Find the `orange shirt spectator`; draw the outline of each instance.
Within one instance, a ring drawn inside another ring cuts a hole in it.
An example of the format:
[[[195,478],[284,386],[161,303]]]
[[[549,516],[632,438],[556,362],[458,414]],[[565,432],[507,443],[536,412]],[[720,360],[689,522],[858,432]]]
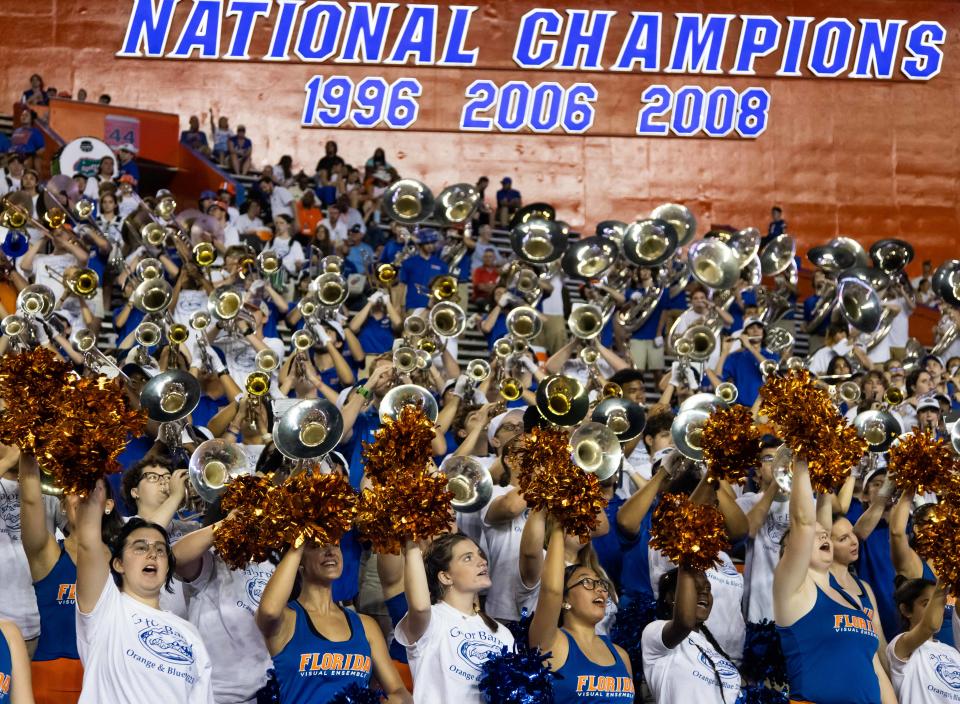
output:
[[[317,204],[315,194],[311,189],[305,192],[300,200],[296,202],[296,215],[299,226],[299,234],[301,239],[312,239],[315,235],[317,227],[323,218],[323,212]]]

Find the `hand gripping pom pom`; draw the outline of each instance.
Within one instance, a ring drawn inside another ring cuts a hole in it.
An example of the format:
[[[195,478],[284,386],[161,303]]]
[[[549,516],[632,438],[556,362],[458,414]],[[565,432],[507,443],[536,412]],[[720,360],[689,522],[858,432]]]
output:
[[[652,517],[650,546],[659,550],[674,563],[693,570],[705,571],[717,564],[719,553],[729,546],[722,515],[716,507],[693,504],[686,496],[679,494],[664,494]]]

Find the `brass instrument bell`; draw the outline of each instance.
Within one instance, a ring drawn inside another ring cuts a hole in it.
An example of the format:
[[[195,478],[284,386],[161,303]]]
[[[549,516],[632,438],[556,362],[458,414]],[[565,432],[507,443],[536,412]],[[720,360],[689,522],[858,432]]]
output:
[[[173,196],[168,192],[161,195],[158,193],[159,198],[154,209],[155,213],[162,219],[168,221],[173,219],[177,205],[177,203]]]
[[[294,349],[298,352],[304,352],[312,347],[314,343],[313,335],[309,331],[302,329],[295,331],[291,337]]]
[[[570,437],[570,444],[572,451],[571,460],[587,473],[594,474],[601,482],[613,476],[620,468],[623,457],[623,453],[618,436],[605,424],[591,421],[582,424]]]
[[[210,315],[215,319],[219,321],[227,321],[232,320],[238,316],[242,307],[242,300],[240,294],[230,287],[224,287],[212,291],[208,298],[207,308]]]
[[[20,291],[17,296],[16,306],[18,313],[26,317],[47,319],[52,314],[55,303],[55,297],[53,291],[48,287],[42,284],[31,284]]]
[[[429,322],[432,332],[439,337],[458,337],[466,330],[466,316],[461,306],[449,301],[442,301],[431,308],[429,315]]]
[[[180,323],[175,323],[169,326],[167,334],[168,339],[171,344],[183,344],[189,337],[189,329],[187,326]]]
[[[738,390],[735,384],[728,382],[723,382],[715,388],[715,394],[727,404],[731,404],[735,403],[738,396]]]
[[[12,338],[18,338],[26,331],[27,322],[24,317],[14,314],[10,314],[3,318],[0,324],[0,328],[5,336]]]
[[[164,269],[162,264],[157,258],[144,258],[138,262],[136,269],[137,276],[143,281],[160,278],[163,276]]]
[[[376,277],[378,285],[387,288],[396,284],[398,280],[398,271],[397,267],[389,263],[381,263],[376,270]]]
[[[511,247],[520,259],[529,263],[540,264],[552,262],[560,258],[567,247],[568,236],[562,225],[555,220],[548,220],[540,218],[532,218],[513,227],[510,233]]]
[[[600,237],[589,237],[578,241],[568,246],[562,257],[561,267],[569,276],[590,279],[598,278],[612,266],[619,253],[619,248],[613,240]]]
[[[631,223],[626,227],[621,248],[625,258],[635,265],[645,267],[658,267],[673,257],[677,250],[679,240],[678,231],[670,222],[660,219],[647,219]]]
[[[244,386],[245,391],[248,396],[259,397],[265,396],[268,393],[270,385],[270,378],[268,374],[262,371],[255,371],[247,374]]]
[[[199,402],[201,391],[199,382],[189,373],[179,370],[168,370],[149,379],[143,387],[140,394],[141,407],[146,411],[149,418],[154,421],[165,423],[176,421],[189,415],[196,407]]]
[[[256,369],[264,373],[270,374],[280,366],[280,360],[277,354],[271,349],[263,349],[258,351],[255,357]]]
[[[511,218],[509,225],[511,230],[519,225],[524,223],[531,219],[540,219],[550,221],[556,221],[556,211],[554,207],[546,203],[536,202],[521,207]]]
[[[137,309],[146,314],[163,312],[172,302],[173,291],[169,283],[160,277],[153,279],[146,279],[137,286],[131,297],[131,302]]]
[[[856,382],[850,381],[845,381],[836,386],[837,397],[843,402],[850,406],[857,403],[861,396],[861,391],[860,387]]]
[[[584,340],[593,338],[599,335],[602,331],[604,324],[604,320],[602,312],[598,306],[591,304],[585,304],[579,306],[573,310],[568,320],[568,326],[572,334],[576,337]]]
[[[899,422],[889,411],[881,410],[867,410],[859,413],[854,419],[852,424],[861,438],[867,442],[869,452],[885,452],[901,434],[903,430]]]
[[[217,251],[210,242],[202,241],[193,246],[193,256],[196,264],[201,267],[209,267],[214,263],[217,257]]]
[[[311,284],[321,305],[330,308],[335,308],[340,306],[347,298],[349,291],[343,278],[340,274],[334,273],[327,273],[321,275]]]
[[[685,457],[697,461],[703,459],[703,448],[701,442],[703,428],[709,417],[709,413],[701,408],[693,408],[688,410],[681,411],[674,420],[671,427],[671,434],[675,447]]]
[[[418,338],[427,333],[428,323],[423,317],[414,314],[409,316],[404,320],[403,329],[403,334],[405,338]]]
[[[416,180],[407,178],[398,180],[388,186],[381,197],[382,210],[389,219],[407,225],[415,224],[426,220],[433,214],[435,207],[434,195],[426,185]]]
[[[206,329],[209,325],[211,321],[210,314],[199,309],[192,314],[189,320],[189,324],[190,328],[196,331],[201,331]]]
[[[297,308],[303,318],[311,318],[316,315],[319,308],[319,303],[316,298],[315,294],[309,293],[300,299],[297,304]]]
[[[740,275],[740,264],[736,254],[733,249],[721,241],[716,239],[697,241],[689,247],[688,254],[688,260],[691,273],[695,279],[708,288],[716,290],[724,290],[732,288],[738,282]]]
[[[466,376],[472,381],[476,383],[480,383],[487,379],[492,371],[490,365],[486,360],[480,359],[474,359],[469,362],[466,368]]]
[[[721,397],[718,394],[706,392],[700,392],[690,396],[680,404],[679,409],[680,412],[693,409],[703,410],[709,413],[714,410],[720,408],[724,409],[729,408],[729,404]]]
[[[74,294],[85,299],[91,299],[96,296],[99,285],[99,276],[96,271],[90,268],[85,268],[74,267],[70,269],[70,273],[63,275],[56,270],[48,266],[46,268],[53,279],[60,283]]]
[[[519,306],[512,309],[508,314],[506,320],[506,326],[509,333],[516,338],[527,340],[531,340],[537,337],[542,330],[543,324],[542,320],[536,310],[529,306]]]
[[[280,259],[276,252],[272,250],[265,250],[258,254],[257,259],[258,265],[260,270],[263,274],[268,276],[277,273],[280,269],[282,264]]]
[[[663,220],[671,224],[676,231],[678,239],[678,246],[682,247],[691,241],[696,236],[696,219],[690,210],[685,206],[679,204],[667,203],[657,207],[650,213],[650,218]]]
[[[620,398],[609,397],[603,400],[596,407],[591,415],[591,421],[604,424],[615,433],[620,442],[627,442],[635,439],[643,433],[646,421],[646,415],[643,407],[636,403]]]
[[[397,420],[403,407],[409,405],[420,405],[431,422],[435,422],[438,414],[438,406],[435,398],[428,390],[420,386],[412,384],[396,386],[388,392],[381,401],[379,408],[379,415],[382,423],[388,420]]]
[[[474,186],[468,183],[458,183],[444,188],[436,198],[434,216],[437,221],[446,226],[462,224],[470,218],[480,202],[480,193]]]
[[[343,258],[337,255],[327,255],[320,261],[320,271],[324,273],[343,274],[344,262]]]
[[[413,373],[418,367],[418,360],[416,351],[413,347],[407,346],[401,346],[396,348],[393,354],[393,364],[397,373],[403,375],[407,375]]]
[[[599,353],[595,347],[583,347],[580,351],[578,356],[581,362],[588,366],[592,366],[596,364],[599,358]]]
[[[144,320],[139,324],[135,330],[135,339],[138,344],[143,347],[152,347],[159,344],[162,334],[162,330],[159,325],[148,320]]]
[[[589,401],[587,393],[579,381],[573,378],[557,374],[548,377],[542,380],[537,389],[536,396],[536,408],[545,419],[558,426],[570,427],[578,424],[585,418],[589,408]]]
[[[811,248],[807,255],[808,259],[818,268],[828,274],[838,274],[855,266],[856,260],[855,254],[848,249],[839,247],[835,245],[822,245]]]
[[[761,271],[764,276],[774,276],[787,270],[794,261],[794,257],[796,253],[796,240],[788,234],[782,234],[767,243],[760,252]]]
[[[960,307],[960,260],[956,259],[944,261],[935,271],[932,280],[932,290],[938,297],[951,306]]]
[[[900,239],[884,239],[876,242],[870,247],[869,254],[876,268],[888,274],[900,273],[914,259],[914,249],[910,243]]]
[[[871,285],[858,278],[850,277],[845,277],[840,280],[838,291],[840,310],[844,318],[849,324],[862,332],[869,333],[873,332],[879,327],[883,310],[882,302],[878,293]]]
[[[429,285],[432,296],[437,300],[444,301],[451,299],[457,296],[459,289],[459,285],[455,277],[448,275],[442,275],[434,278]]]
[[[451,504],[453,509],[460,513],[473,513],[481,510],[488,504],[492,497],[493,489],[493,480],[488,470],[475,458],[467,456],[457,456],[449,455],[441,464],[439,469],[447,478],[447,489],[454,495]]]
[[[330,453],[340,441],[344,430],[342,414],[336,406],[325,399],[300,400],[285,412],[274,425],[273,439],[277,448],[284,456],[294,460],[317,459]]]
[[[506,337],[500,337],[494,343],[493,350],[497,358],[502,360],[505,359],[514,353],[514,345],[510,338]]]
[[[227,483],[239,476],[253,474],[253,469],[248,466],[246,456],[239,445],[220,439],[211,439],[200,443],[191,455],[188,468],[188,478],[196,494],[207,504],[213,504],[226,488]]]

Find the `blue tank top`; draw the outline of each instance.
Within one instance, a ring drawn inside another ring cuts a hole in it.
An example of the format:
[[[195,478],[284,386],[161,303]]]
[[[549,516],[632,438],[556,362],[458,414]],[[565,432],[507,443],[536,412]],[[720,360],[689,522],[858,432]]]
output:
[[[372,664],[370,647],[359,616],[348,610],[343,610],[350,624],[350,637],[344,641],[331,641],[317,631],[309,616],[298,602],[293,601],[288,604],[294,610],[296,619],[293,637],[283,650],[272,658],[280,688],[280,701],[292,704],[324,704],[354,682],[365,688],[370,681]]]
[[[873,618],[875,611],[875,607],[870,597],[864,582],[854,575],[851,575],[858,586],[860,594],[858,596],[849,594],[840,584],[831,572],[829,575],[829,585],[841,594],[846,596],[852,607],[856,608],[857,601],[859,601],[860,608],[869,618]]]
[[[873,666],[873,659],[878,649],[879,641],[871,622],[863,611],[836,602],[827,596],[818,585],[816,600],[812,609],[795,623],[787,627],[777,626],[786,663],[791,700],[813,702],[817,704],[881,704],[879,684]]]
[[[635,688],[630,674],[619,653],[606,636],[599,636],[614,657],[614,663],[608,666],[601,666],[588,659],[578,646],[574,638],[561,629],[568,643],[568,653],[565,663],[556,671],[553,684],[554,700],[557,704],[588,702],[592,704],[608,704],[634,701]]]
[[[408,609],[408,603],[404,592],[401,592],[391,598],[384,601],[392,624],[395,628],[407,613]],[[395,637],[392,637],[388,647],[390,655],[393,660],[404,664],[408,664],[406,647],[397,642]]]
[[[10,702],[12,687],[12,657],[9,645],[4,635],[0,632],[0,704],[6,704]]]
[[[944,610],[944,617],[942,625],[935,637],[936,640],[952,647],[956,647],[953,633],[952,620],[955,608],[955,604],[947,603]],[[922,563],[922,578],[926,579],[932,582],[936,583],[936,576],[925,560]]]
[[[60,549],[60,555],[52,570],[42,579],[34,583],[34,588],[40,617],[41,631],[33,661],[49,661],[63,658],[78,660],[79,656],[76,642],[76,585],[77,573],[76,566],[64,548],[62,541],[58,541]]]

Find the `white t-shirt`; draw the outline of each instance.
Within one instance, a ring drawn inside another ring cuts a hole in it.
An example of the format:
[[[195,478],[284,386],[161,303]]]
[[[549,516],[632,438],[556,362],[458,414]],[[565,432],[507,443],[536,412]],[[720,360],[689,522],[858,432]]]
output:
[[[417,704],[482,704],[483,700],[478,687],[482,666],[490,654],[499,652],[504,647],[511,648],[515,640],[506,626],[500,625],[495,633],[491,632],[479,615],[466,615],[444,602],[440,602],[431,606],[431,616],[428,628],[416,643],[412,643],[405,631],[406,617],[399,623],[395,632],[395,641],[405,646],[414,683],[413,701]]]
[[[281,186],[274,186],[270,196],[271,212],[274,219],[279,215],[287,215],[292,219],[294,218],[293,205],[294,200],[292,194],[285,188]]]
[[[901,296],[894,300],[900,308],[899,313],[894,317],[887,337],[891,346],[900,348],[905,347],[909,337],[909,322],[910,314],[906,312],[907,306],[906,302]]]
[[[737,663],[741,662],[745,637],[745,624],[742,612],[742,607],[744,588],[744,577],[736,569],[727,553],[721,551],[718,565],[706,571],[706,575],[710,583],[713,602],[711,612],[704,625],[715,638],[720,647]],[[655,596],[658,596],[660,576],[676,566],[656,549],[649,549],[649,569]]]
[[[563,288],[563,276],[557,274],[549,279],[548,283],[553,287],[552,292],[548,295],[543,297],[541,309],[544,315],[563,316],[563,298],[562,294]]]
[[[265,229],[265,225],[260,217],[251,218],[245,213],[238,216],[236,223],[236,229],[241,235],[244,234]]]
[[[253,347],[247,339],[232,335],[228,335],[221,330],[219,337],[215,340],[215,346],[224,352],[226,367],[233,379],[242,386],[248,374],[257,370],[256,361],[257,349]],[[280,338],[264,337],[262,341],[282,359],[285,355],[284,343]]]
[[[482,526],[483,546],[487,555],[489,567],[489,574],[492,584],[488,591],[485,606],[486,612],[495,619],[518,621],[520,617],[520,608],[517,602],[517,596],[523,588],[519,570],[519,560],[521,536],[529,511],[525,510],[521,515],[508,522],[495,525],[489,524],[486,519],[488,510],[495,499],[517,489],[511,486],[505,487],[494,486],[491,501],[480,512]]]
[[[662,634],[668,620],[657,620],[644,627],[641,639],[643,669],[645,678],[657,704],[731,704],[738,699],[742,680],[735,665],[718,653],[703,635],[697,631],[692,631],[679,645],[671,649],[664,646]],[[714,666],[722,681],[718,684]]]
[[[834,357],[838,356],[839,352],[832,347],[824,346],[819,349],[807,359],[807,367],[811,374],[817,376],[825,374],[830,363]]]
[[[281,259],[284,267],[290,275],[296,275],[306,261],[306,257],[300,243],[289,238],[275,238],[271,244],[265,249],[276,252],[277,257]]]
[[[956,649],[938,641],[929,640],[923,643],[905,662],[895,655],[895,643],[904,634],[898,634],[887,646],[887,652],[890,669],[891,682],[899,700],[905,704],[946,704],[960,701],[960,653]]]
[[[181,289],[172,316],[175,322],[188,325],[192,314],[199,310],[206,310],[209,295],[203,289]],[[191,339],[195,337],[195,333],[191,330]]]
[[[329,217],[323,219],[320,223],[328,232],[330,241],[335,244],[347,241],[349,226],[346,217],[340,217],[337,221],[335,225],[330,221]]]
[[[96,605],[88,615],[78,608],[76,621],[78,650],[84,671],[80,704],[103,704],[107,702],[175,702],[191,704],[212,704],[211,663],[205,646],[196,628],[186,621],[170,613],[152,608],[121,592],[109,576]]]
[[[772,588],[774,571],[779,561],[780,542],[789,527],[789,502],[774,500],[755,538],[748,539],[744,568],[745,593],[744,604],[744,611],[747,622],[756,623],[763,619],[773,620]],[[746,493],[735,501],[746,515],[762,498],[762,493]]]
[[[200,575],[191,582],[183,582],[188,609],[188,620],[201,632],[210,652],[213,666],[212,684],[217,704],[238,704],[250,701],[267,680],[266,673],[272,662],[254,618],[263,591],[275,568],[270,562],[249,565],[243,570],[232,570],[209,550],[203,557]]]
[[[40,635],[40,619],[26,555],[21,541],[20,486],[18,481],[0,478],[0,619],[14,622],[26,640],[34,639]],[[52,535],[55,529],[55,518],[58,514],[59,508],[57,498],[44,495],[47,529]]]

